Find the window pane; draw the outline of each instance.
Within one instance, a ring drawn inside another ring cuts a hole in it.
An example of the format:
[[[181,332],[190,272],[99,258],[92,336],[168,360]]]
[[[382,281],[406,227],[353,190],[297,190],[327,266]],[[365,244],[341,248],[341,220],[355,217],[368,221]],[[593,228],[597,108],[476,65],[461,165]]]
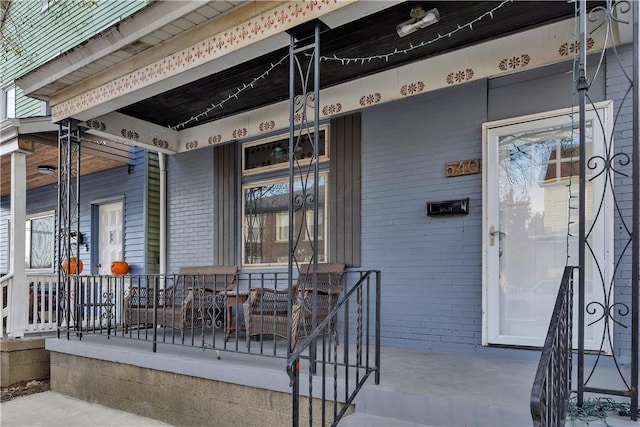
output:
[[[273,141],[257,145],[250,145],[244,148],[244,170],[247,171],[279,165],[283,165],[288,164],[289,158],[289,138],[285,138]],[[296,156],[298,160],[311,158],[313,154],[313,145],[309,135],[302,135],[296,149]],[[319,131],[318,146],[318,156],[323,157],[326,153],[326,130]]]
[[[52,268],[53,264],[53,243],[54,237],[53,216],[38,218],[30,220],[30,228],[26,228],[30,236],[30,258],[27,264],[29,268]]]
[[[9,118],[15,118],[15,87],[11,86],[13,87],[6,88],[2,90],[2,119]]]
[[[289,219],[289,186],[288,179],[263,184],[245,187],[243,191],[244,203],[243,233],[244,247],[244,264],[265,264],[286,263],[288,259]],[[301,202],[295,211],[294,224],[296,247],[296,255],[299,260],[310,260],[313,250],[311,241],[313,234],[313,209],[319,209],[319,227],[323,228],[325,222],[322,215],[326,198],[326,175],[320,175],[319,180],[319,201],[315,204],[308,196],[305,204],[303,197],[297,198]],[[326,231],[323,229],[319,231],[318,252],[318,261],[323,263],[326,259],[326,250],[323,238]],[[302,196],[303,192],[303,185],[301,181],[295,181],[295,194]],[[313,183],[308,183],[305,194],[313,193]],[[262,219],[256,222],[256,216]]]

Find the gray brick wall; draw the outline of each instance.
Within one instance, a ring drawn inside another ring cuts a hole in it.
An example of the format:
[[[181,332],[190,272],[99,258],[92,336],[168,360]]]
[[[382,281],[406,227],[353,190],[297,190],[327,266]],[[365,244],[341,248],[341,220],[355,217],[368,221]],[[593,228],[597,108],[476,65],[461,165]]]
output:
[[[362,268],[382,269],[383,273],[383,344],[412,348],[445,351],[500,352],[482,347],[482,174],[453,178],[444,178],[444,166],[448,161],[482,157],[482,124],[487,121],[567,107],[575,100],[571,88],[570,62],[490,81],[478,81],[367,109],[362,111]],[[168,157],[168,257],[168,270],[175,273],[181,266],[214,263],[212,148]],[[470,214],[465,216],[427,217],[426,202],[462,198],[470,197]],[[620,76],[609,64],[606,71],[606,78],[616,82],[605,91],[605,72],[594,83],[591,95],[595,101],[621,97]],[[618,179],[615,186],[626,211],[630,210],[629,183]],[[629,140],[629,112],[625,112],[616,134],[616,141]],[[628,348],[629,337],[616,329],[616,350]],[[618,288],[616,298],[629,294],[624,286]],[[629,270],[628,262],[624,262],[620,278]],[[630,59],[630,49],[626,47],[621,50]]]
[[[454,88],[435,92],[363,111],[362,144],[362,249],[363,267],[381,269],[383,273],[383,344],[414,348],[442,350],[449,348],[476,346],[481,343],[482,259],[481,254],[482,198],[481,174],[454,178],[444,178],[444,165],[449,161],[481,157],[482,151],[481,125],[486,119],[486,81],[481,81]],[[426,202],[470,197],[470,214],[465,216],[427,217]]]
[[[168,205],[167,224],[167,272],[177,273],[181,266],[210,265],[214,264],[213,204],[213,147],[207,148],[167,157],[167,179],[168,183],[167,194]]]
[[[619,212],[614,212],[615,260],[621,259],[621,263],[616,272],[614,302],[625,304],[630,308],[631,304],[631,258],[630,253],[631,247],[624,249],[629,240],[629,235],[625,229],[633,227],[632,218],[632,172],[631,164],[625,165],[616,164],[615,169],[624,173],[629,177],[615,174],[615,184],[616,202],[619,207]],[[618,48],[619,60],[613,52],[608,53],[606,66],[607,98],[614,101],[614,119],[617,115],[613,136],[615,143],[614,153],[625,153],[631,156],[632,150],[632,100],[627,93],[630,84],[623,72],[622,67],[631,76],[632,58],[632,45],[627,45]],[[631,320],[630,315],[620,316],[616,309],[617,320],[629,327],[625,328],[614,323],[614,336],[615,350],[623,363],[630,360],[631,337],[629,330]],[[628,98],[624,99],[626,93]]]

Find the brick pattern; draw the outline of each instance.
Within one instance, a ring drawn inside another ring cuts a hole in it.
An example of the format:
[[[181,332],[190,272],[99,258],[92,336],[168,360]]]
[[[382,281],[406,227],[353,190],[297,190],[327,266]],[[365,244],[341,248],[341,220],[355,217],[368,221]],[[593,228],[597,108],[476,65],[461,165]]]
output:
[[[203,149],[167,157],[168,206],[167,225],[167,272],[178,272],[180,267],[198,265],[214,265],[214,222],[213,190],[213,146]]]
[[[632,148],[632,100],[629,93],[627,100],[622,101],[629,87],[628,81],[624,75],[621,66],[631,75],[633,52],[632,45],[626,45],[618,48],[618,52],[621,56],[620,61],[615,56],[613,52],[609,52],[606,61],[606,98],[614,101],[614,118],[619,115],[614,129],[615,153],[624,152],[631,156]],[[632,178],[633,170],[631,164],[626,166],[616,165],[616,169],[630,176],[626,177],[616,174],[614,185],[617,201],[622,215],[628,227],[633,227],[632,219]],[[624,256],[614,279],[616,284],[614,297],[615,303],[622,303],[631,308],[631,259],[629,247]],[[631,335],[629,331],[631,318],[630,314],[621,318],[616,311],[614,314],[619,321],[628,326],[626,329],[614,323],[614,350],[620,361],[624,363],[630,363],[631,341]],[[616,212],[614,227],[614,259],[618,260],[628,240],[628,236],[618,214]]]
[[[382,330],[383,344],[422,349],[472,348],[481,344],[482,256],[481,245],[482,209],[482,174],[447,179],[443,172],[445,163],[452,160],[482,157],[481,125],[486,119],[486,82],[480,82],[436,92],[364,110],[362,124],[362,251],[363,267],[381,269],[383,273],[382,308],[384,315]],[[426,217],[426,202],[470,197],[470,214],[465,216]]]

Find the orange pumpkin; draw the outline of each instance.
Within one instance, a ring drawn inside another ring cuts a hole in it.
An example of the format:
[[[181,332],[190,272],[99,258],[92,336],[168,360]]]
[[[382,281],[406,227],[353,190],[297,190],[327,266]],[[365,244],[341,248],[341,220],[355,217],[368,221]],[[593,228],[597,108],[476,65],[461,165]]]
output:
[[[110,266],[111,273],[115,275],[123,275],[128,273],[129,271],[129,266],[127,262],[123,261],[113,261]]]
[[[63,271],[69,274],[78,274],[82,273],[83,269],[83,264],[82,260],[73,257],[69,259],[71,260],[65,259],[62,263],[62,267]]]

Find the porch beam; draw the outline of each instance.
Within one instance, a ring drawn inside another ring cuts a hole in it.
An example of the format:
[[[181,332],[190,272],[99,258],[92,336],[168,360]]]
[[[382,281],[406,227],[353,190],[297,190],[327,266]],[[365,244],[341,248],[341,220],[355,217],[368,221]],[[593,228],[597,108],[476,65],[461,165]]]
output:
[[[7,333],[10,338],[20,338],[24,337],[27,315],[27,301],[28,293],[26,279],[25,251],[26,215],[26,154],[20,151],[16,151],[11,154],[11,223],[10,274],[13,274],[13,283],[9,298],[9,308]]]
[[[321,90],[320,119],[324,120],[336,115],[341,115],[361,109],[410,97],[468,82],[501,76],[516,72],[528,70],[570,60],[565,51],[559,49],[563,44],[574,41],[574,23],[572,19],[555,23],[499,39],[425,59]],[[289,126],[289,105],[287,99],[277,103],[189,128],[180,132],[180,145],[177,151],[182,152],[206,147],[212,144],[224,143],[243,138],[260,137],[276,130],[286,130]],[[505,58],[519,58],[526,53],[526,64],[522,63],[517,70],[504,65]],[[465,70],[465,81],[456,81],[451,75],[456,70]],[[603,46],[596,43],[587,53],[594,53],[602,50]],[[587,22],[587,31],[593,30],[598,23]],[[622,20],[630,20],[630,12],[619,15]],[[623,23],[616,23],[621,28],[631,26]],[[251,90],[242,95],[251,97]],[[195,140],[198,144],[186,144]],[[406,89],[414,84],[412,91]]]
[[[152,61],[143,53],[125,62],[73,86],[60,90],[50,96],[53,120],[58,121],[70,117],[86,120],[177,87],[194,80],[245,62],[267,52],[287,46],[289,38],[286,31],[299,25],[351,5],[355,0],[334,1],[305,3],[293,1],[279,3],[267,3],[268,7],[253,5],[254,9],[242,8],[203,25],[210,30],[204,33],[199,26],[177,38],[191,43],[183,45],[176,43],[177,49],[166,48],[154,55]],[[18,85],[23,87],[23,80],[17,80]]]
[[[111,142],[128,145],[144,147],[153,151],[169,154],[174,154],[178,151],[179,141],[179,132],[141,120],[116,112],[112,112],[84,122],[80,125],[87,128],[85,133],[98,137],[96,141],[99,145],[101,137],[104,141],[106,147]]]

